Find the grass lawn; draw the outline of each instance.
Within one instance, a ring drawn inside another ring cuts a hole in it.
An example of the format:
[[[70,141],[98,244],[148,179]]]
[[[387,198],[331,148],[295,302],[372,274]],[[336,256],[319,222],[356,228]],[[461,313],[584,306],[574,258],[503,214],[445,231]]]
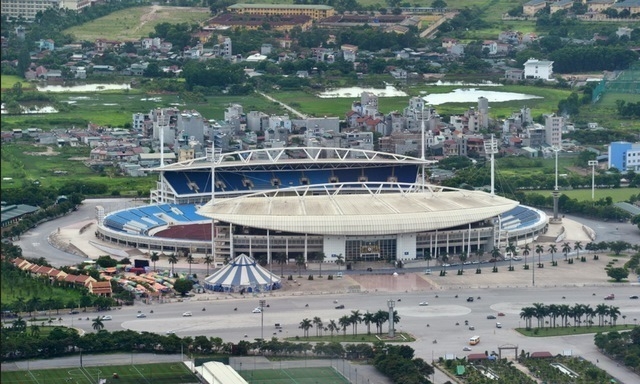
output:
[[[614,202],[620,202],[627,201],[631,195],[636,195],[640,194],[640,188],[619,188],[617,189],[595,189],[595,199],[597,200],[602,198],[611,197]],[[576,199],[580,201],[591,200],[591,189],[577,189],[575,190],[561,190],[561,194],[568,196],[569,198]],[[547,196],[551,194],[552,190],[535,190],[533,191],[525,191],[525,193],[535,193]]]
[[[525,336],[532,337],[547,337],[560,336],[584,334],[591,334],[601,332],[607,332],[629,330],[634,328],[634,324],[625,324],[619,325],[614,326],[610,326],[572,327],[541,328],[543,329],[533,328],[528,330],[525,328],[516,328],[516,331]]]
[[[196,23],[200,24],[212,17],[209,8],[158,6],[146,6],[121,10],[84,24],[67,29],[62,33],[74,35],[77,41],[87,40],[92,42],[99,38],[110,40],[137,40],[144,37],[148,37],[150,32],[154,32],[156,24],[165,23],[175,24],[186,23],[191,24]]]
[[[118,366],[84,367],[22,371],[2,371],[0,376],[3,384],[96,384],[99,378],[106,378],[110,382],[116,382],[120,384],[138,384],[149,383],[168,384],[197,383],[198,379],[181,363],[163,364],[123,365]],[[118,373],[119,379],[111,380],[113,373]]]
[[[241,376],[249,382],[253,384],[270,384],[274,383],[283,384],[312,384],[316,383],[331,384],[336,384],[349,383],[349,381],[330,367],[320,367],[316,368],[298,368],[275,370],[255,370],[251,371],[247,370],[240,371]]]
[[[19,82],[22,83],[22,89],[25,89],[32,88],[30,84],[24,79],[17,76],[11,75],[4,75],[4,74],[0,76],[0,88],[3,90],[11,89],[14,85],[15,84]]]
[[[313,342],[350,342],[354,343],[367,342],[375,342],[379,341],[388,342],[412,342],[416,340],[411,334],[396,332],[396,339],[388,339],[386,332],[381,335],[371,334],[361,334],[355,335],[349,334],[345,335],[339,334],[315,337],[317,336],[301,337],[291,337],[284,339],[290,341]]]
[[[605,93],[597,103],[589,106],[588,108],[581,108],[580,112],[579,119],[586,122],[597,122],[603,127],[611,129],[621,129],[631,131],[640,129],[640,121],[637,119],[622,119],[617,115],[616,100],[623,100],[629,103],[636,103],[640,102],[640,94],[616,93]]]

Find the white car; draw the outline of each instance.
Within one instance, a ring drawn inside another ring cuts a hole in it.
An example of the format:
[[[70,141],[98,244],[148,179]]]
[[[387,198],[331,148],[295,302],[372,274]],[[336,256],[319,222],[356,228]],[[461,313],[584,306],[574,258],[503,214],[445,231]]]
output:
[[[513,260],[516,261],[521,261],[522,259],[521,257],[517,256],[513,257]]]
[[[496,328],[502,328],[502,324],[499,322],[496,323]]]
[[[253,309],[252,312],[253,313],[260,313],[262,312],[261,308],[257,307]]]
[[[192,312],[185,312],[181,315],[184,317],[190,317],[192,316]]]
[[[422,302],[421,303],[420,301],[419,306],[428,306],[428,302],[424,301]]]
[[[101,320],[112,320],[112,316],[108,315],[104,315],[106,316],[102,316]]]
[[[171,330],[167,330],[169,331],[166,331],[167,336],[168,335],[175,334],[175,331]]]
[[[140,314],[137,314],[137,318],[145,318],[147,317],[146,314],[142,313],[138,313]]]

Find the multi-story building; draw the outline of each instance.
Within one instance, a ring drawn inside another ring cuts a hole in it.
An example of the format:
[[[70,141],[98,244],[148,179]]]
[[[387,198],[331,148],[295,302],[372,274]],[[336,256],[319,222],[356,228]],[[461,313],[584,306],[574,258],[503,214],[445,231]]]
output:
[[[536,79],[551,80],[553,72],[553,61],[538,60],[533,58],[531,58],[524,63],[524,79]]]
[[[560,148],[562,143],[562,129],[564,122],[563,117],[552,114],[544,115],[545,123],[545,141],[549,146],[553,147]]]
[[[1,13],[8,18],[16,19],[21,17],[26,20],[30,21],[35,19],[36,14],[51,8],[63,8],[76,11],[80,11],[85,8],[91,6],[91,0],[1,0]]]
[[[636,172],[640,171],[640,142],[633,143],[627,142],[613,142],[609,144],[608,153],[608,168],[615,168],[622,172],[632,171]]]
[[[546,0],[531,0],[523,5],[523,14],[526,16],[535,16],[536,13],[546,7]]]
[[[334,15],[335,11],[333,7],[324,5],[298,4],[293,5],[289,4],[243,4],[239,3],[227,7],[228,11],[243,14],[277,15],[303,15],[311,17],[314,20],[320,20]]]

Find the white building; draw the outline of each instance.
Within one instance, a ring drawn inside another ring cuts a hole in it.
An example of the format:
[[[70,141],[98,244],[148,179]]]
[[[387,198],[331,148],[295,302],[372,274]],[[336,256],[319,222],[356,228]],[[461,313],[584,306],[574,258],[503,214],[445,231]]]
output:
[[[526,62],[524,64],[524,79],[535,79],[552,80],[553,70],[553,61],[539,60],[531,58]]]
[[[545,142],[550,146],[554,147],[561,148],[562,136],[562,129],[564,122],[563,117],[553,114],[548,115],[544,115],[545,123]]]

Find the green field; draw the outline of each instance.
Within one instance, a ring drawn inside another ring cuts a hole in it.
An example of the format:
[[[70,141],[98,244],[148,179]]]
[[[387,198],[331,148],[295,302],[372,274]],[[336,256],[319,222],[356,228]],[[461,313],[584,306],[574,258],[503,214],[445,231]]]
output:
[[[608,197],[612,198],[613,202],[621,202],[629,200],[630,196],[640,194],[640,188],[619,188],[615,189],[595,189],[595,200],[597,200]],[[591,189],[580,189],[576,190],[562,190],[561,193],[567,196],[567,197],[581,201],[591,200]],[[548,190],[537,190],[533,191],[525,191],[525,193],[535,193],[547,196],[551,195],[552,191]]]
[[[3,90],[7,89],[11,89],[16,83],[21,82],[22,84],[22,89],[25,89],[32,88],[28,82],[24,79],[17,76],[11,75],[6,75],[2,74],[0,77],[0,88]]]
[[[183,23],[191,24],[195,23],[199,24],[211,18],[210,10],[206,8],[159,6],[147,6],[141,7],[124,9],[84,24],[67,29],[63,33],[74,35],[77,41],[93,41],[97,39],[118,40],[137,40],[144,37],[148,37],[157,24],[164,23],[176,24]]]
[[[338,373],[333,368],[327,367],[322,367],[318,368],[298,368],[275,370],[268,370],[240,371],[241,376],[246,379],[249,383],[254,384],[313,384],[317,383],[328,384],[338,384],[349,383],[349,381]]]
[[[90,367],[78,368],[80,367],[55,369],[22,371],[2,371],[0,376],[3,384],[95,384],[100,379],[107,379],[107,383],[130,384],[171,384],[194,383],[199,382],[195,375],[191,373],[184,364],[177,362],[168,364],[154,364]],[[119,379],[111,379],[114,373],[118,375]]]

